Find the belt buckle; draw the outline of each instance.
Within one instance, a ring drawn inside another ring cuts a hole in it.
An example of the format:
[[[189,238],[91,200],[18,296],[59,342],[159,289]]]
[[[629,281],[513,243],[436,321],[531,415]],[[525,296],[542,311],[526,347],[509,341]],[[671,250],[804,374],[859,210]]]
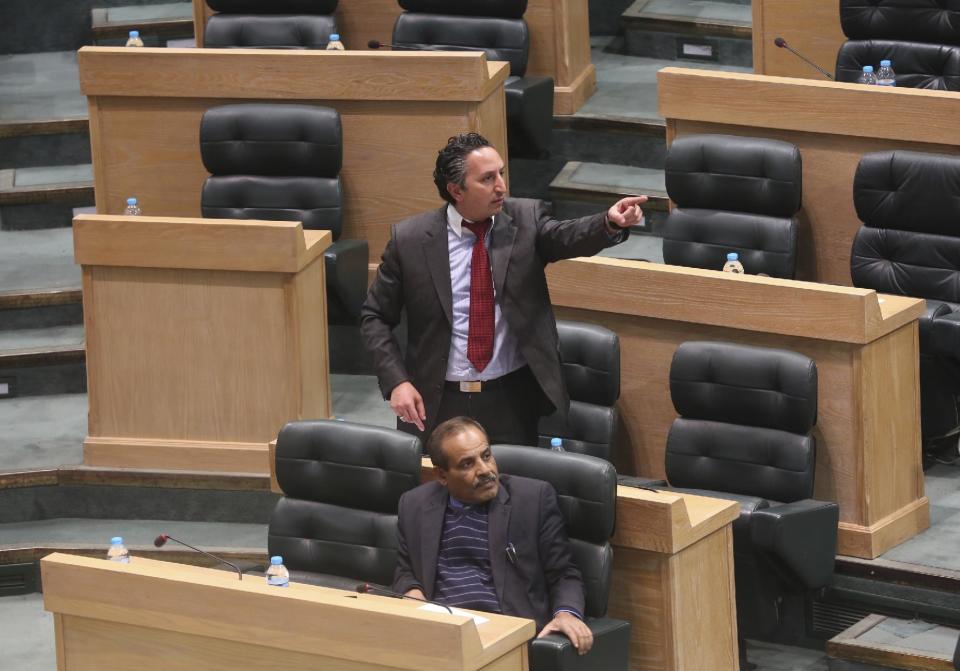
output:
[[[474,393],[481,392],[482,388],[482,381],[459,381],[459,388],[460,392],[470,393]]]

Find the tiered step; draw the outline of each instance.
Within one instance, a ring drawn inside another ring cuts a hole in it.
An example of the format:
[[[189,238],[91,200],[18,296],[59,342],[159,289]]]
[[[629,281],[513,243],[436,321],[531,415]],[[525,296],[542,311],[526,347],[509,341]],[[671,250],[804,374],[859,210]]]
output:
[[[187,2],[94,8],[91,12],[91,21],[94,44],[105,46],[118,46],[124,44],[130,31],[138,30],[146,46],[165,46],[169,40],[181,40],[193,37],[192,3]]]
[[[879,671],[889,669],[924,671],[951,671],[955,668],[952,662],[960,633],[956,629],[918,620],[906,620],[877,615],[870,615],[832,639],[827,644],[830,671]]]
[[[621,21],[625,37],[625,52],[632,55],[682,61],[707,62],[741,66],[752,66],[752,18],[750,5],[720,0],[637,0],[623,14]]]

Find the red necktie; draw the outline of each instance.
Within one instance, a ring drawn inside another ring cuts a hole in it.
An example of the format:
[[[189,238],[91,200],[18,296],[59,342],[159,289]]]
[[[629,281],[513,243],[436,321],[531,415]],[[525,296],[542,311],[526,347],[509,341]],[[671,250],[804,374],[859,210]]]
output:
[[[492,218],[474,224],[463,220],[463,226],[472,232],[476,237],[472,252],[471,267],[470,301],[467,357],[477,371],[483,371],[490,361],[493,353],[495,317],[494,294],[491,271],[487,250],[483,240],[492,223]]]

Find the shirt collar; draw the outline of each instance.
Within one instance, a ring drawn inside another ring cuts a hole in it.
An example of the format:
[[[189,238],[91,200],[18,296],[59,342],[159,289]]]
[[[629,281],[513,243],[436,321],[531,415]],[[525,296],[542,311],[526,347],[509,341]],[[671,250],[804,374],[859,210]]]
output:
[[[448,226],[455,234],[458,238],[462,236],[464,218],[455,207],[453,204],[448,203],[446,211]],[[496,220],[496,215],[492,217],[491,230]]]

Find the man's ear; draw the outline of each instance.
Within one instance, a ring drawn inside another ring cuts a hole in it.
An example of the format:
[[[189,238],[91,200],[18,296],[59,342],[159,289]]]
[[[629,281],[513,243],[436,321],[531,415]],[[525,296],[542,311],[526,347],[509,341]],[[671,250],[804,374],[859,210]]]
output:
[[[438,482],[445,487],[447,486],[447,471],[439,466],[435,468]]]
[[[447,182],[446,187],[447,191],[453,199],[455,203],[459,203],[462,199],[463,195],[463,188],[459,185],[451,182]]]

